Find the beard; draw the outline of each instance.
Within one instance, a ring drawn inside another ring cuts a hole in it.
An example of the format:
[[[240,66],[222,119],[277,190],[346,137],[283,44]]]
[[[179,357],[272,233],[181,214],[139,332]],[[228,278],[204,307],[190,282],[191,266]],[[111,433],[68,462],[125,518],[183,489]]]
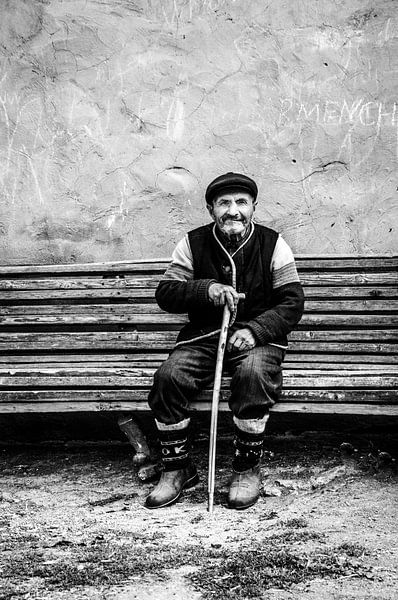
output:
[[[250,223],[246,220],[241,219],[223,218],[219,224],[219,228],[223,234],[230,238],[234,238],[238,239],[244,236],[245,233],[249,224]]]

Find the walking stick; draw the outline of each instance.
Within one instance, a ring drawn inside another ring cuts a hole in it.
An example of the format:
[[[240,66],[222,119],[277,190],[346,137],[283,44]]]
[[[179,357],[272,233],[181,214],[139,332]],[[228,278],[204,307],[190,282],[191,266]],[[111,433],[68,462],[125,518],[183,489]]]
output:
[[[213,514],[214,498],[215,476],[216,445],[218,412],[222,373],[223,365],[223,361],[231,315],[228,305],[225,303],[224,308],[221,328],[218,346],[212,400],[212,405],[210,431],[209,454],[208,483],[208,513]],[[243,294],[238,294],[240,299],[246,296]]]

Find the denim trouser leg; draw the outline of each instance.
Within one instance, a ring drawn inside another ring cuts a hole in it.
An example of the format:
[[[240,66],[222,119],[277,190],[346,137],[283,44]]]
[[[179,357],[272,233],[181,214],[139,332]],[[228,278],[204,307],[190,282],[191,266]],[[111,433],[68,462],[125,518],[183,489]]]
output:
[[[282,374],[281,363],[284,357],[285,351],[281,348],[270,345],[258,346],[249,351],[227,354],[225,358],[225,366],[232,377],[231,384],[231,395],[229,399],[229,405],[233,414],[236,419],[244,420],[261,419],[268,413],[269,409],[279,398],[282,387]]]
[[[170,355],[155,373],[153,386],[149,394],[148,402],[156,420],[167,425],[173,425],[188,418],[190,401],[196,398],[199,392],[211,383],[214,377],[215,359],[217,348],[217,340],[216,335],[214,339],[179,346],[174,349]]]
[[[188,417],[190,401],[194,399],[202,389],[210,385],[214,377],[218,340],[217,336],[177,347],[154,375],[154,383],[149,395],[149,404],[157,421],[169,425],[179,423]],[[282,371],[280,365],[284,356],[284,350],[273,346],[256,346],[250,351],[225,354],[224,365],[232,378],[229,404],[235,419],[240,420],[262,419],[278,398],[282,387]]]

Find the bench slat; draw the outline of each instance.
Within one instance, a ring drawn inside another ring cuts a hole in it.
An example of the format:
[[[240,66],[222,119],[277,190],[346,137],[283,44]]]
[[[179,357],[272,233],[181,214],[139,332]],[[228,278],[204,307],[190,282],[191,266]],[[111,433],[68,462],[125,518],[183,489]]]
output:
[[[24,281],[24,285],[18,284],[17,280],[12,281],[6,280],[0,288],[0,300],[5,300],[11,296],[20,300],[31,298],[33,299],[42,297],[48,299],[52,298],[57,299],[64,298],[83,297],[125,297],[132,292],[137,292],[153,294],[159,278],[157,280],[151,279],[151,285],[136,284],[132,279],[128,285],[122,280],[101,280],[107,283],[95,286],[81,285],[76,282],[67,286],[64,281],[58,283],[54,282],[50,283],[46,286],[44,282],[35,288]],[[301,283],[306,287],[333,287],[342,288],[346,287],[377,286],[385,287],[398,285],[398,275],[392,271],[385,273],[299,273]]]
[[[135,366],[139,367],[158,366],[167,358],[168,354],[164,353],[157,353],[108,354],[104,353],[96,354],[36,354],[10,355],[0,355],[0,369],[21,368],[41,368],[44,364],[50,368],[82,367],[119,368],[117,367]],[[290,368],[290,365],[301,365],[296,368],[323,368],[326,364],[328,369],[353,369],[364,370],[379,369],[381,364],[384,368],[397,369],[398,355],[388,354],[384,355],[380,354],[316,354],[294,353],[290,351],[285,355],[284,368]]]
[[[162,275],[171,259],[155,259],[152,261],[148,260],[126,261],[115,261],[103,262],[59,264],[49,265],[9,265],[0,267],[0,276],[4,278],[8,276],[15,278],[26,276],[24,277],[36,276],[40,277],[45,275],[62,277],[67,276],[72,273],[75,277],[80,274],[85,275],[100,275],[108,273],[112,273],[112,277],[116,273],[127,273],[131,271],[138,273],[155,274]]]
[[[134,388],[141,387],[149,388],[152,384],[153,377],[144,374],[118,375],[114,374],[100,377],[84,375],[75,377],[69,376],[53,377],[49,376],[9,377],[0,376],[0,386],[5,387],[31,388],[36,387],[78,387],[82,386],[99,387],[130,387]],[[398,387],[398,375],[394,376],[384,374],[377,376],[373,374],[358,376],[348,371],[343,374],[324,375],[312,373],[305,375],[298,374],[294,375],[286,371],[284,375],[284,389],[293,388],[347,388],[351,387],[358,388],[375,388],[382,389],[394,387]],[[223,378],[222,385],[226,386],[229,382],[229,378]]]
[[[113,388],[101,389],[48,389],[44,388],[33,390],[0,390],[0,403],[6,404],[19,401],[34,402],[38,403],[50,401],[58,402],[78,400],[82,402],[98,401],[117,402],[121,400],[125,402],[132,402],[137,401],[146,403],[148,395],[149,388]],[[282,393],[282,401],[288,402],[305,401],[316,404],[321,402],[346,403],[348,396],[353,403],[382,403],[398,404],[398,388],[388,390],[368,389],[362,390],[324,389],[285,389]],[[205,400],[211,400],[213,390],[209,388],[200,394],[196,402],[200,403]],[[228,386],[221,389],[221,400],[226,401],[229,396]]]
[[[45,354],[41,355],[36,353],[32,354],[25,354],[21,355],[15,354],[4,355],[0,354],[0,364],[2,368],[7,364],[13,364],[18,365],[22,363],[27,364],[38,363],[42,364],[63,363],[68,364],[81,363],[85,365],[92,362],[103,365],[112,364],[124,364],[136,361],[146,363],[150,363],[154,362],[159,363],[164,361],[168,355],[167,353],[151,353],[109,354],[101,352],[98,354]]]
[[[388,287],[380,285],[382,286],[370,286],[366,287],[344,286],[339,287],[321,286],[316,287],[308,286],[304,286],[304,291],[306,299],[309,300],[314,298],[331,301],[339,301],[341,298],[345,303],[347,298],[352,299],[356,302],[359,298],[369,299],[398,298],[398,290],[394,286]]]
[[[12,315],[40,315],[79,314],[89,314],[93,313],[98,314],[137,314],[141,313],[152,314],[169,314],[164,311],[154,302],[149,302],[146,300],[139,303],[127,303],[89,304],[79,304],[67,305],[57,304],[43,305],[39,304],[5,305],[1,307],[1,316]],[[333,298],[328,300],[316,301],[307,299],[305,309],[306,313],[313,313],[342,312],[347,313],[398,312],[398,299],[389,298],[385,299],[342,300]]]
[[[150,347],[154,344],[163,344],[163,347],[169,347],[175,343],[177,332],[145,332],[129,331],[105,332],[101,332],[45,333],[0,333],[0,350],[10,351],[10,350],[35,348],[40,349],[49,348],[53,349],[72,348],[92,348],[97,350],[101,348],[121,348]],[[366,342],[375,342],[379,344],[381,353],[382,347],[389,343],[398,341],[398,331],[387,329],[381,331],[374,330],[293,331],[288,338],[293,342],[351,342],[359,343]],[[343,346],[342,351],[347,350]]]
[[[163,351],[172,349],[173,343],[168,337],[163,339],[159,333],[154,338],[149,336],[132,339],[125,338],[117,340],[105,338],[95,343],[89,338],[80,338],[77,343],[73,337],[55,340],[55,333],[52,340],[41,339],[39,344],[36,340],[31,340],[28,344],[26,340],[22,343],[17,342],[0,345],[0,350],[5,352],[14,351],[21,352],[32,351],[56,351],[64,352],[69,349],[75,352],[86,351],[95,348],[97,352],[101,351],[108,352],[142,350],[147,349],[152,351],[156,350]],[[344,350],[340,342],[331,342],[291,341],[289,346],[291,351],[298,352],[342,353],[350,353],[358,355],[373,353],[378,354],[389,354],[396,355],[397,351],[396,344],[376,342],[344,342]]]
[[[111,377],[115,375],[131,377],[146,376],[152,376],[155,370],[162,361],[157,360],[155,365],[153,361],[137,361],[132,358],[130,362],[90,362],[83,362],[71,363],[70,361],[61,363],[45,363],[15,364],[8,366],[0,363],[0,377],[11,376],[19,377],[42,376],[100,376]],[[311,376],[327,376],[331,370],[338,370],[340,377],[360,375],[370,372],[374,375],[382,375],[392,373],[398,376],[397,364],[366,364],[358,363],[346,364],[342,361],[337,364],[327,364],[320,362],[312,362],[307,364],[302,362],[285,362],[283,366],[285,374],[297,376],[304,375],[308,378],[310,370]]]
[[[189,320],[185,315],[162,313],[137,313],[126,310],[121,311],[109,309],[107,311],[91,312],[81,310],[71,314],[59,310],[57,315],[17,315],[13,316],[9,315],[0,316],[0,327],[18,327],[55,325],[76,327],[78,325],[94,326],[101,325],[123,325],[138,326],[142,329],[151,329],[162,326],[162,328],[179,326],[179,328]],[[320,315],[312,314],[305,314],[302,319],[298,328],[303,329],[309,327],[348,327],[352,328],[361,327],[373,328],[378,327],[389,328],[398,325],[398,315],[384,314],[386,315],[364,314],[324,314]]]
[[[365,285],[375,285],[379,284],[384,285],[398,285],[398,276],[396,272],[374,273],[349,273],[341,272],[334,273],[330,272],[311,273],[303,272],[299,274],[300,281],[305,285],[320,286],[325,285],[342,287],[340,286]]]
[[[82,278],[63,278],[53,279],[49,278],[45,279],[0,279],[0,290],[10,291],[49,290],[65,290],[72,291],[76,290],[85,291],[97,290],[140,289],[153,293],[161,277],[146,277],[129,275],[122,278],[118,277],[108,278],[104,277]]]
[[[111,411],[123,412],[130,411],[143,411],[142,401],[119,402],[115,403],[99,402],[83,402],[75,401],[71,403],[65,402],[56,402],[30,403],[21,401],[13,404],[0,404],[0,414],[31,413],[57,413]],[[398,417],[398,406],[346,403],[348,404],[306,403],[285,403],[281,402],[271,409],[271,413],[325,414],[330,415],[369,416]],[[193,403],[191,410],[211,411],[211,402],[204,402],[200,404]],[[219,411],[224,412],[230,412],[227,402],[220,402]]]
[[[398,257],[394,256],[382,257],[338,257],[340,256],[319,257],[309,258],[298,255],[296,258],[297,265],[299,270],[308,269],[314,270],[343,269],[374,269],[378,271],[381,269],[398,269]]]
[[[398,311],[398,300],[392,299],[391,298],[387,300],[383,298],[379,299],[372,299],[342,300],[332,298],[328,300],[318,301],[307,299],[305,305],[305,309],[306,313],[314,313],[319,312],[323,313],[328,312],[342,312],[346,313],[369,312],[389,312]]]
[[[142,300],[151,299],[154,303],[154,290],[143,288],[129,289],[123,288],[119,289],[107,288],[102,289],[70,289],[16,290],[0,290],[0,302],[5,303],[8,301],[16,301],[28,303],[29,302],[54,303],[64,301],[93,300],[93,304],[96,299],[101,300],[111,299],[115,301],[120,300],[138,299]]]
[[[4,276],[8,274],[14,277],[25,274],[29,276],[33,274],[56,274],[60,276],[70,273],[93,273],[98,272],[111,273],[124,272],[131,270],[138,272],[150,271],[151,273],[164,271],[170,261],[169,257],[161,259],[157,258],[149,260],[100,262],[96,263],[77,263],[50,265],[13,265],[1,266],[0,275]],[[360,256],[356,257],[348,256],[320,256],[296,255],[296,261],[299,269],[355,269],[359,267],[363,269],[376,269],[385,268],[394,269],[398,268],[398,256]]]
[[[146,300],[139,303],[77,304],[70,305],[60,304],[24,304],[11,306],[7,305],[2,306],[0,310],[0,316],[28,316],[32,315],[47,316],[63,314],[89,314],[93,313],[101,315],[106,314],[131,314],[144,313],[167,314],[159,308],[156,303]],[[328,312],[349,314],[364,313],[378,313],[382,312],[398,313],[398,299],[389,298],[353,300],[343,300],[333,297],[330,299],[321,301],[307,299],[305,307],[305,314],[319,313],[323,314]]]
[[[0,413],[31,412],[53,412],[118,411],[149,410],[147,403],[147,391],[138,391],[124,390],[82,391],[77,395],[75,390],[52,392],[45,390],[40,392],[0,392]],[[391,395],[387,392],[381,392],[381,400],[378,399],[377,391],[363,391],[360,396],[355,390],[353,395],[340,391],[331,392],[320,390],[308,397],[305,391],[295,390],[283,394],[282,400],[271,408],[271,412],[287,412],[306,411],[310,413],[323,412],[355,414],[384,414],[398,416],[397,392],[396,390],[394,403],[391,403]],[[211,410],[211,392],[202,393],[201,398],[191,403],[192,410]],[[222,399],[220,403],[220,411],[229,411],[227,401],[228,393],[222,392]]]
[[[113,300],[118,302],[124,299],[128,302],[134,302],[138,300],[142,302],[155,302],[155,293],[156,283],[152,288],[148,285],[147,287],[137,286],[100,286],[92,289],[75,287],[65,290],[65,286],[31,289],[18,288],[0,289],[0,300],[3,304],[18,302],[27,304],[34,301],[39,308],[38,302],[54,304],[69,301],[77,304],[79,300],[91,301],[94,305],[96,300],[100,302]],[[353,306],[359,298],[377,301],[391,298],[398,299],[398,290],[393,286],[387,287],[380,282],[380,285],[364,286],[317,286],[304,285],[304,290],[307,300],[325,298],[327,303],[332,305],[342,299],[347,302],[346,298],[353,299]]]

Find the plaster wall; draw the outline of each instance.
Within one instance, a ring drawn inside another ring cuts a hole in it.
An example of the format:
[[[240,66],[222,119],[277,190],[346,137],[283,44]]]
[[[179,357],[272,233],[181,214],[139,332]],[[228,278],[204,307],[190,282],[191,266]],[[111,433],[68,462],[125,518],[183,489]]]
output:
[[[209,180],[226,171],[240,171],[255,177],[260,189],[257,221],[280,230],[296,253],[389,254],[397,252],[398,160],[398,1],[387,0],[171,0],[0,0],[0,260],[1,264],[97,261],[169,256],[175,244],[187,230],[209,220],[202,197]]]

